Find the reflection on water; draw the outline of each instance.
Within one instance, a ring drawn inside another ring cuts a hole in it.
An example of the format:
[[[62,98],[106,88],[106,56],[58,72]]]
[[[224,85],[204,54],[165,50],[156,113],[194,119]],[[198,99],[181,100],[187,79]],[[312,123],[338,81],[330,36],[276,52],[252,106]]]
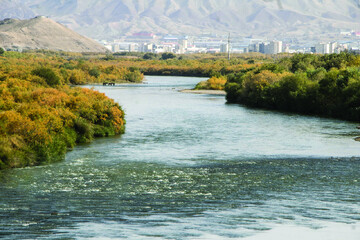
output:
[[[99,139],[92,144],[80,146],[68,153],[66,161],[47,166],[6,171],[0,174],[0,237],[11,239],[97,239],[101,237],[107,239],[182,239],[237,238],[260,235],[276,226],[293,225],[310,229],[316,229],[337,224],[354,224],[360,221],[359,190],[360,172],[359,161],[360,145],[352,139],[356,135],[355,124],[335,120],[278,113],[244,108],[237,105],[226,105],[223,97],[178,93],[179,89],[190,88],[202,79],[194,78],[147,77],[148,84],[132,85],[116,87],[95,87],[121,104],[126,112],[127,125],[126,134],[120,137]]]

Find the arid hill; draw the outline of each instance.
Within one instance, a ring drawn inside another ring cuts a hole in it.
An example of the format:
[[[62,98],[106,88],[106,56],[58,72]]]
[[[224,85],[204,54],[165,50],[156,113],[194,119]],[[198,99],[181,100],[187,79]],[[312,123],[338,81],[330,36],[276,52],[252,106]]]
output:
[[[0,22],[0,47],[10,50],[19,50],[42,49],[62,51],[73,52],[104,52],[108,50],[93,40],[87,38],[48,18],[40,16],[42,17],[36,17],[28,20],[6,19]]]

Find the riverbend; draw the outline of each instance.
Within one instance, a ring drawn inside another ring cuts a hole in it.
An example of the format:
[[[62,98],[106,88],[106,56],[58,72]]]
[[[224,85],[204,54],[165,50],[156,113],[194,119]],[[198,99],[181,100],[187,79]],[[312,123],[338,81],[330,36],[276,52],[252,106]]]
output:
[[[66,160],[55,164],[31,168],[7,170],[0,173],[0,238],[9,239],[254,239],[357,239],[360,234],[360,194],[360,144],[353,139],[358,136],[357,124],[343,121],[245,108],[241,106],[227,104],[223,96],[183,93],[178,91],[193,88],[202,78],[158,77],[146,77],[147,84],[136,84],[94,87],[119,103],[126,112],[126,133],[119,137],[98,139],[94,143],[79,146],[67,154]]]

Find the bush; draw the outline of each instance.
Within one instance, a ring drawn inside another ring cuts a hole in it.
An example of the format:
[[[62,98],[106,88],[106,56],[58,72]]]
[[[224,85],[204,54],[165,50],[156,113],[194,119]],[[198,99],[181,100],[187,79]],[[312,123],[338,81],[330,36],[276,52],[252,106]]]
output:
[[[161,60],[173,59],[177,57],[176,56],[174,53],[163,53],[161,56]]]
[[[54,69],[44,67],[40,67],[32,71],[32,74],[40,77],[44,79],[49,86],[53,87],[57,86],[61,84],[60,79],[60,77],[52,70]]]
[[[72,63],[68,62],[64,63],[62,66],[61,64],[61,68],[66,68],[64,69],[72,70],[76,68]]]
[[[5,52],[5,50],[4,49],[0,47],[0,55],[4,54]]]
[[[80,70],[73,70],[71,73],[71,74],[69,78],[69,82],[74,85],[81,85],[86,83],[86,80],[84,72]]]
[[[227,82],[227,78],[224,76],[220,76],[218,77],[213,77],[207,80],[208,81],[203,81],[197,84],[195,88],[197,90],[205,89],[206,90],[224,90],[226,82]]]
[[[112,54],[107,54],[106,57],[103,58],[103,60],[108,61],[115,60],[116,59],[114,55]]]
[[[74,124],[74,128],[77,134],[77,138],[76,142],[81,143],[87,143],[92,141],[93,139],[94,131],[92,125],[84,119],[82,118],[78,118],[75,122]]]
[[[126,80],[132,82],[141,82],[143,78],[143,76],[140,71],[135,70],[134,72],[130,72],[126,73],[124,80]]]
[[[101,74],[100,70],[96,68],[92,68],[89,72],[90,76],[92,76],[96,78],[99,78]]]

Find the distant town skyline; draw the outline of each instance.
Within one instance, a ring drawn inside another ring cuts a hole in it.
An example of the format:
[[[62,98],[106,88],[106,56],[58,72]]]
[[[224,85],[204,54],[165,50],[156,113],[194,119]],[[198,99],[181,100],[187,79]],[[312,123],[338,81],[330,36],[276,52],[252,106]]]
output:
[[[265,54],[294,53],[317,53],[322,54],[339,53],[346,50],[359,51],[360,47],[360,32],[350,31],[337,33],[334,39],[326,41],[300,41],[293,39],[244,38],[235,36],[231,38],[230,45],[226,35],[218,36],[180,36],[170,35],[158,36],[148,33],[135,34],[131,37],[127,37],[111,41],[102,40],[100,41],[106,48],[115,53],[124,52],[162,53],[166,52],[170,52],[178,54],[203,53],[242,53],[257,52]]]

